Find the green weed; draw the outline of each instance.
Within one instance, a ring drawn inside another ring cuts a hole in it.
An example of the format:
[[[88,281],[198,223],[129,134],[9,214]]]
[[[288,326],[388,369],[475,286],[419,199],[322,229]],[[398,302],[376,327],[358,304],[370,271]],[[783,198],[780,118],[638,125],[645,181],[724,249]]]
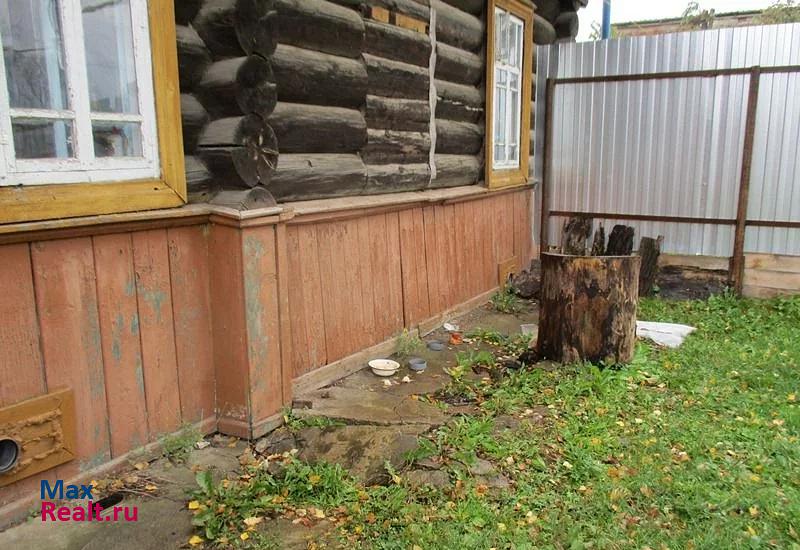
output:
[[[307,416],[296,416],[292,410],[287,408],[283,413],[284,423],[288,430],[294,433],[298,432],[305,428],[320,428],[322,429],[346,425],[344,423],[328,417],[311,415]]]
[[[161,442],[162,454],[165,457],[174,462],[184,462],[197,442],[202,439],[202,433],[194,426],[186,424],[177,433],[168,435],[162,438]]]
[[[498,312],[510,314],[519,312],[521,309],[521,301],[513,292],[510,286],[506,285],[493,295],[490,300],[492,305]]]
[[[398,337],[396,346],[395,355],[402,360],[407,358],[415,354],[424,346],[424,342],[415,334],[410,333],[408,329],[404,329],[402,333]]]

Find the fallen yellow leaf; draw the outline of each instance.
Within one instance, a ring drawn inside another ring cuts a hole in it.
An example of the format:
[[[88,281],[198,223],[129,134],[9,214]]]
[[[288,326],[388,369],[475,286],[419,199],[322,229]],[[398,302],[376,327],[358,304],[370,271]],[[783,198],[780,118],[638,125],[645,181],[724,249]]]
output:
[[[243,520],[244,523],[247,527],[251,528],[257,525],[263,521],[263,518],[259,517],[248,517]]]
[[[188,509],[192,510],[199,509],[200,505],[199,501],[195,500],[188,502]]]
[[[249,534],[246,532],[244,532],[240,534],[240,539],[243,541],[245,541],[249,539]]]
[[[188,543],[192,546],[196,546],[202,543],[203,543],[204,539],[196,535],[194,535],[189,539]]]

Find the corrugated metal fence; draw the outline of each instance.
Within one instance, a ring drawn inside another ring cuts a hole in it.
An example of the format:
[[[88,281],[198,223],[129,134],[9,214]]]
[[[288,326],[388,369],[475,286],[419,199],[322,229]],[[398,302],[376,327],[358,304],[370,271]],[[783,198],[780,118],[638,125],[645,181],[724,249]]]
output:
[[[557,243],[566,213],[583,212],[602,216],[605,227],[622,222],[636,227],[638,236],[665,235],[664,250],[670,253],[734,256],[738,196],[742,178],[751,72],[690,77],[678,74],[656,79],[651,78],[575,81],[579,78],[676,72],[709,71],[763,67],[754,104],[752,157],[746,231],[742,228],[745,252],[800,255],[800,72],[794,72],[800,63],[800,24],[725,29],[543,47],[537,49],[535,178],[542,182],[545,151],[546,92],[548,79],[557,79],[552,88],[550,161],[547,170],[547,205],[552,214],[546,231],[549,245]],[[682,218],[686,221],[718,220],[714,223],[677,223],[663,218]],[[783,73],[767,67],[787,67]],[[644,219],[625,219],[625,215]],[[774,227],[776,221],[786,226]]]

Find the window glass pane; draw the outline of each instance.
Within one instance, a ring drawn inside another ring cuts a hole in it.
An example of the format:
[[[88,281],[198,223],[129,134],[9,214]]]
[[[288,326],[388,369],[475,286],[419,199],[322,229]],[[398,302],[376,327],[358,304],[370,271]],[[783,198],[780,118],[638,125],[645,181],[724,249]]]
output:
[[[500,63],[505,63],[505,59],[507,59],[507,36],[506,38],[508,14],[500,9],[496,9],[495,14],[495,60]]]
[[[95,112],[138,113],[137,85],[135,71],[131,12],[129,0],[81,0],[91,109]]]
[[[93,126],[93,136],[95,155],[99,157],[142,157],[142,140],[140,127],[138,123],[118,122],[104,122],[94,121]]]
[[[515,19],[515,49],[514,56],[512,59],[512,64],[521,70],[522,67],[522,57],[524,45],[524,25],[519,19]]]
[[[514,144],[518,144],[519,122],[520,117],[518,99],[519,101],[519,92],[515,91],[510,92],[509,111],[509,118],[510,130],[509,143]]]
[[[60,120],[26,119],[20,119],[12,120],[12,129],[16,158],[24,159],[73,158],[72,137],[72,122]]]
[[[3,51],[10,104],[14,108],[69,109],[68,104],[62,38],[57,0],[5,0],[0,3],[0,31],[2,35]]]
[[[505,151],[504,146],[500,145],[495,145],[494,150],[494,158],[495,162],[501,162],[505,161]]]
[[[517,25],[511,20],[509,27],[509,49],[508,64],[514,66],[516,65],[517,51]]]

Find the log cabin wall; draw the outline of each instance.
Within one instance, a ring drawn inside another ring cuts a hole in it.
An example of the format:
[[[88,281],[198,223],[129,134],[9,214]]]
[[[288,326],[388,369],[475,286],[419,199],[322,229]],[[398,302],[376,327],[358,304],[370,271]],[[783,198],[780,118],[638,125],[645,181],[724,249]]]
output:
[[[270,205],[268,190],[277,202],[398,192],[476,184],[483,180],[485,0],[195,0],[176,2],[184,140],[190,196],[193,202],[209,201],[241,209]]]

